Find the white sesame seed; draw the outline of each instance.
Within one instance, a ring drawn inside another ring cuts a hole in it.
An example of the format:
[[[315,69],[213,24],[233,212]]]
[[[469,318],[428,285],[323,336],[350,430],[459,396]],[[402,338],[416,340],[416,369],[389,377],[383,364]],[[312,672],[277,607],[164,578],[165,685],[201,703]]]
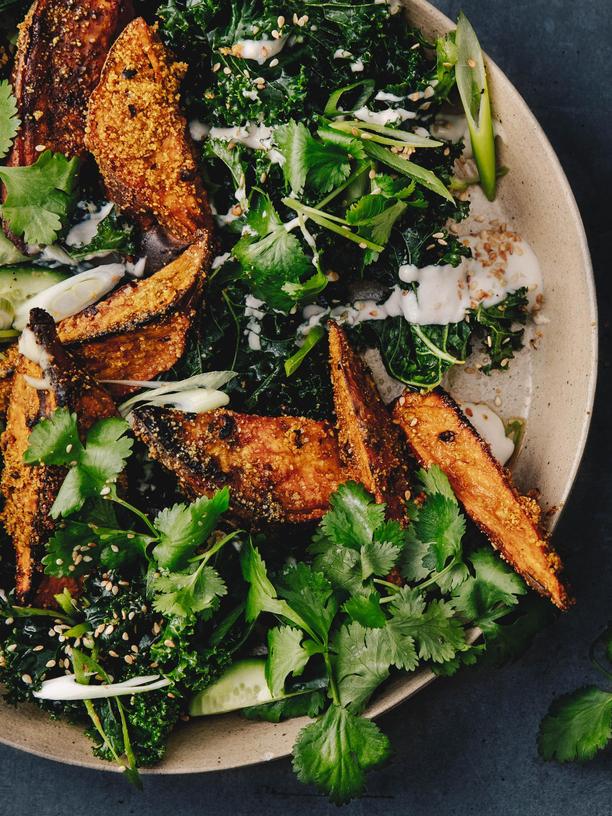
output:
[[[134,657],[132,655],[128,654],[124,656],[124,660],[127,664],[131,665],[134,661]]]
[[[135,644],[134,643],[131,647],[130,646],[131,650],[134,654],[138,654],[139,650],[138,646]]]
[[[46,150],[46,145],[42,144],[40,144],[35,146],[35,151],[40,153]]]
[[[218,62],[213,65],[212,70],[215,73],[219,71],[221,67],[221,64]]]
[[[164,639],[164,644],[166,647],[171,648],[175,646],[175,643],[170,639],[166,639],[165,641]]]
[[[122,635],[122,639],[125,641],[129,641],[129,634],[126,632],[125,631]]]
[[[35,652],[39,652],[43,650],[44,648],[44,646],[42,645],[38,645],[32,649]]]
[[[116,553],[120,552],[119,551],[119,547],[118,546],[113,544],[112,546],[111,544],[111,550]]]
[[[273,68],[277,66],[279,64],[279,60],[276,58],[275,58],[270,61],[269,66]]]
[[[70,453],[71,452],[73,448],[73,444],[71,443],[69,443],[66,447],[66,453]]]
[[[231,75],[231,69],[227,66],[223,68],[223,73],[226,75]]]
[[[100,495],[102,496],[106,496],[110,494],[111,492],[111,488],[108,486],[104,486],[100,491]]]
[[[31,676],[28,674],[23,674],[21,678],[24,683],[28,685],[32,684],[33,681]]]
[[[56,661],[55,659],[51,659],[47,661],[45,665],[46,668],[52,668],[56,666]]]
[[[104,634],[108,636],[109,635],[113,633],[115,628],[112,624],[108,624],[105,628],[104,630]]]
[[[134,611],[131,611],[128,615],[128,620],[130,620],[130,621],[134,619],[136,614]]]
[[[285,24],[285,19],[282,14],[276,20],[276,25],[280,28],[282,28]]]

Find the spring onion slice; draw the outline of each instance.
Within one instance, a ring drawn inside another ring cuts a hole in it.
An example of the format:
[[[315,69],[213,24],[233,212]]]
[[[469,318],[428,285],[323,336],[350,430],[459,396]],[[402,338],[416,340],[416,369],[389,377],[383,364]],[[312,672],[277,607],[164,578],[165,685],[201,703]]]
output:
[[[411,178],[419,184],[446,199],[454,203],[454,198],[439,178],[433,172],[392,152],[381,145],[368,141],[363,142],[366,153],[372,158]]]
[[[106,380],[102,382],[143,388],[146,392],[133,396],[119,406],[119,410],[122,416],[127,416],[138,404],[164,406],[170,406],[189,413],[204,413],[228,404],[229,398],[225,393],[219,390],[237,375],[234,371],[214,371],[193,376],[184,380],[172,382],[139,381],[135,380]]]
[[[285,360],[284,365],[286,376],[290,378],[298,369],[308,354],[323,337],[325,332],[322,326],[313,326],[306,336],[303,345],[293,355]]]
[[[351,120],[347,121],[335,121],[330,123],[331,128],[355,135],[354,131],[370,131],[386,139],[389,143],[394,143],[401,142],[408,146],[419,148],[432,148],[442,146],[442,142],[432,139],[420,136],[412,132],[391,128],[373,123],[356,120]],[[360,132],[361,138],[369,138]]]
[[[471,139],[474,157],[479,171],[481,187],[489,200],[494,201],[496,194],[497,182],[495,140],[492,117],[491,103],[488,89],[487,76],[482,51],[476,33],[465,15],[461,12],[458,19],[456,35],[457,56],[456,81],[467,120]]]
[[[98,685],[83,684],[78,682],[75,674],[69,674],[43,681],[39,690],[31,692],[36,699],[63,701],[91,700],[137,694],[160,689],[170,685],[170,680],[158,674],[134,677],[118,683],[106,683]]]

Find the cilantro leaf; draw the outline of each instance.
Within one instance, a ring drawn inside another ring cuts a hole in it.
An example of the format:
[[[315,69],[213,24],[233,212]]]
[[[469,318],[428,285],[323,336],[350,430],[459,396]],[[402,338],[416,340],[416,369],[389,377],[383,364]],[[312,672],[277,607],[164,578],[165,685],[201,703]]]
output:
[[[343,604],[342,608],[349,617],[363,626],[367,628],[381,628],[386,625],[387,620],[381,608],[380,601],[380,595],[376,592],[372,592],[368,595],[355,595],[350,598]]]
[[[275,130],[275,141],[283,158],[283,175],[288,186],[294,194],[298,195],[303,191],[308,170],[308,164],[306,154],[306,146],[311,137],[309,131],[303,123],[291,120]]]
[[[380,540],[374,540],[361,547],[362,580],[366,580],[373,575],[380,576],[384,576],[388,575],[398,559],[400,548],[392,542],[383,538]]]
[[[43,419],[32,428],[29,439],[29,445],[24,455],[24,463],[29,464],[35,464],[40,462],[50,465],[67,466],[79,458],[82,451],[82,446],[78,435],[77,416],[66,408],[58,408],[50,417]]]
[[[273,696],[278,696],[284,691],[285,681],[288,675],[299,676],[303,671],[310,657],[310,653],[302,645],[303,631],[287,626],[271,628],[268,632],[268,658],[266,664],[266,680]]]
[[[285,600],[289,606],[307,626],[309,630],[317,635],[321,641],[326,642],[337,608],[331,584],[323,574],[314,570],[310,565],[301,562],[286,568],[282,573],[278,587],[278,595]]]
[[[78,158],[68,160],[62,154],[44,151],[34,165],[19,167],[0,167],[0,177],[5,184],[6,196],[2,209],[2,214],[13,234],[24,237],[26,243],[49,245],[54,243],[65,222],[71,205],[78,168]]]
[[[316,690],[298,694],[265,704],[245,708],[240,712],[248,719],[278,723],[285,720],[303,716],[314,718],[320,713],[326,703],[326,695],[324,690]]]
[[[362,589],[362,573],[360,552],[343,546],[333,544],[323,535],[317,534],[308,550],[313,557],[313,565],[316,570],[321,572],[335,585],[349,592],[359,593]]]
[[[389,740],[374,723],[357,716],[337,705],[331,705],[327,712],[315,722],[305,727],[300,733],[294,747],[293,768],[301,782],[314,784],[337,804],[343,804],[363,792],[365,781],[365,772],[378,766],[389,758],[391,751]]]
[[[91,523],[71,520],[57,528],[46,546],[46,555],[42,558],[45,574],[58,577],[79,577],[90,573],[99,565],[107,569],[115,570],[140,557],[145,557],[147,547],[152,538],[129,530],[122,530],[100,527]]]
[[[461,584],[470,575],[462,559],[462,539],[466,528],[465,519],[461,513],[456,499],[450,499],[440,493],[434,493],[427,498],[413,523],[415,534],[419,540],[429,545],[430,551],[424,562],[431,570],[441,574],[437,577],[437,583],[443,591],[447,591]]]
[[[489,549],[482,549],[473,553],[470,558],[475,574],[458,587],[453,594],[453,602],[456,609],[463,615],[466,620],[478,625],[485,625],[508,613],[510,609],[518,603],[518,596],[526,594],[527,590],[524,581]]]
[[[165,573],[153,578],[150,585],[151,590],[155,593],[153,603],[155,610],[167,616],[174,616],[185,617],[211,609],[215,609],[219,598],[227,594],[227,587],[215,569],[203,563],[191,572],[183,573]]]
[[[399,642],[403,639],[412,638],[417,644],[417,653],[419,658],[437,663],[443,663],[453,658],[457,652],[466,649],[465,634],[460,621],[454,615],[453,606],[440,600],[431,601],[426,607],[424,600],[419,597],[417,590],[403,588],[389,605],[391,614],[388,626],[393,635],[394,641]]]
[[[245,618],[247,622],[255,621],[262,612],[268,612],[286,617],[296,622],[287,603],[278,599],[276,591],[267,574],[266,566],[259,552],[249,540],[243,547],[241,553],[241,566],[244,579],[250,584],[245,607]]]
[[[371,543],[375,530],[384,522],[385,510],[385,505],[375,503],[373,497],[367,492],[363,486],[355,482],[350,481],[339,486],[338,490],[330,497],[330,509],[322,519],[320,527],[325,536],[333,543],[346,547],[358,549]]]
[[[13,93],[11,84],[5,79],[0,82],[0,159],[4,158],[8,153],[21,124],[18,115],[17,103]]]
[[[588,686],[563,696],[554,701],[547,715],[542,722],[538,739],[539,753],[545,759],[555,759],[561,763],[577,759],[586,760],[593,758],[597,752],[605,747],[612,735],[612,693],[603,691],[593,686]]]
[[[381,194],[367,194],[354,203],[346,213],[346,219],[348,223],[359,228],[359,234],[376,243],[384,246],[388,241],[395,222],[400,218],[407,206],[404,202],[392,200]]]
[[[230,149],[229,142],[222,140],[213,138],[209,138],[205,140],[203,147],[203,154],[205,158],[216,157],[222,161],[230,172],[234,185],[236,189],[245,191],[245,169],[242,160],[242,149],[240,145],[236,144]]]
[[[287,231],[279,218],[269,197],[263,195],[255,206],[255,212],[249,213],[247,224],[255,234],[247,233],[235,244],[232,251],[235,258],[239,261],[255,295],[272,307],[284,311],[289,311],[295,303],[294,298],[283,288],[288,284],[300,284],[302,278],[312,267],[311,261],[306,254],[296,236]]]
[[[339,698],[342,705],[348,707],[355,712],[362,710],[372,693],[388,676],[391,659],[387,637],[383,629],[367,629],[355,621],[342,627],[334,638],[333,647],[335,654],[334,668],[337,679]]]
[[[402,553],[399,567],[402,577],[409,581],[422,581],[430,575],[431,569],[425,565],[425,560],[429,554],[430,550],[430,545],[419,540],[414,531],[413,525],[407,529],[406,544]]]
[[[439,494],[456,503],[456,498],[447,476],[437,465],[433,464],[427,469],[421,469],[417,472],[417,476],[425,491],[428,495]]]
[[[213,532],[222,514],[226,512],[229,506],[229,490],[224,488],[216,492],[212,498],[202,497],[190,504],[177,504],[160,512],[154,520],[154,525],[160,535],[160,540],[153,551],[153,555],[160,567],[170,570],[183,570],[196,550],[204,544]]]
[[[314,139],[304,124],[291,121],[275,130],[275,140],[283,157],[283,172],[285,180],[293,195],[299,195],[303,190],[306,183],[315,190],[322,193],[329,192],[344,182],[350,174],[351,168],[350,161],[351,157],[345,145],[337,142],[321,141]]]

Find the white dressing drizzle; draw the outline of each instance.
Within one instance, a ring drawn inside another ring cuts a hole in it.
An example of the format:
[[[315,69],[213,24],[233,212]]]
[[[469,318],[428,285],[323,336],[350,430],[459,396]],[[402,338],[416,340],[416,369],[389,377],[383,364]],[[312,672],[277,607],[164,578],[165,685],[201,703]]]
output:
[[[352,115],[357,119],[364,122],[377,124],[385,126],[392,124],[399,124],[406,120],[416,118],[417,113],[400,108],[393,109],[389,108],[385,110],[376,112],[368,109],[364,106],[354,111]]]
[[[471,403],[467,402],[460,405],[463,411],[480,436],[489,444],[492,455],[502,466],[508,461],[514,452],[514,442],[506,436],[504,424],[500,417],[484,403]]]
[[[98,210],[87,209],[86,213],[83,219],[72,227],[66,236],[65,242],[67,246],[77,247],[85,245],[90,243],[96,235],[100,224],[111,212],[114,206],[113,202],[108,202]]]

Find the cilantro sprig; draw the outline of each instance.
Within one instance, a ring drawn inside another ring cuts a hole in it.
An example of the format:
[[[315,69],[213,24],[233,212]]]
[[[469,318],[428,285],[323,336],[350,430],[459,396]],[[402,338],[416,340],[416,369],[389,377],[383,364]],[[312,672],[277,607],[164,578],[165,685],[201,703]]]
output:
[[[54,243],[67,221],[68,215],[74,202],[75,186],[79,163],[78,158],[68,159],[61,154],[45,150],[40,155],[36,162],[30,166],[0,167],[0,178],[5,186],[6,196],[1,208],[2,216],[13,234],[23,238],[29,245],[49,245]]]
[[[13,93],[11,84],[5,79],[0,82],[0,160],[8,154],[14,139],[18,132],[21,123],[18,117],[18,112],[17,103]]]

